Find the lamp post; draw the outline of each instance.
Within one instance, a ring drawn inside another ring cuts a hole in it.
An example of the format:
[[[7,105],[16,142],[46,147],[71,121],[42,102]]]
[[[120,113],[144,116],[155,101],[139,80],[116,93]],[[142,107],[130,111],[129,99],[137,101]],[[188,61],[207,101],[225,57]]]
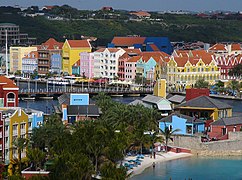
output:
[[[6,76],[8,76],[8,59],[7,55],[8,51],[8,43],[7,32],[7,28],[5,31],[6,41],[5,46],[6,50],[5,51],[6,65]]]

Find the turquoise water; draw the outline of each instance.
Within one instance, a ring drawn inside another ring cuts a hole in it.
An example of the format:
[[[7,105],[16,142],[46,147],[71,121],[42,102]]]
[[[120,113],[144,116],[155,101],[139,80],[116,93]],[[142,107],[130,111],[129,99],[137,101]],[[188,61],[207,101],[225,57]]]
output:
[[[133,177],[131,180],[190,180],[205,180],[242,180],[242,157],[236,157],[218,158],[201,157],[197,158],[188,158],[175,160],[166,162],[157,163],[154,169],[153,167],[148,168],[141,174]]]

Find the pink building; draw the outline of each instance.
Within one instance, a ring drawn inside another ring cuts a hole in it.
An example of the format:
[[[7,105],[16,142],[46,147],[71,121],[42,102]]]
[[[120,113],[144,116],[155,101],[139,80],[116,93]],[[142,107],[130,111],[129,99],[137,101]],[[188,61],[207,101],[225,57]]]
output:
[[[93,67],[94,69],[94,57],[93,53],[83,52],[81,52],[80,55],[80,74],[83,75],[83,74],[88,78],[93,78],[94,76]]]
[[[132,57],[127,61],[124,63],[125,70],[124,71],[125,74],[124,75],[126,81],[134,81],[136,74],[136,65],[138,60],[140,60],[141,56],[133,56],[135,57]]]

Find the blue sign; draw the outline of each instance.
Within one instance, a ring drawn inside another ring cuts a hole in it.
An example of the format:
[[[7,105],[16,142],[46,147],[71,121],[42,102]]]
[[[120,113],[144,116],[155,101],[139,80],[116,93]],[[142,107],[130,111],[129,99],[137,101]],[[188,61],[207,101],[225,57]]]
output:
[[[71,94],[70,97],[70,105],[89,105],[89,94]]]

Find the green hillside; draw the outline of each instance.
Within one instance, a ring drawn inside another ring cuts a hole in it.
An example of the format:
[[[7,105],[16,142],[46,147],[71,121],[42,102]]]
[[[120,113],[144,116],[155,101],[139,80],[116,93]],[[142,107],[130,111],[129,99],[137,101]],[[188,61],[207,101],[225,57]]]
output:
[[[53,37],[62,42],[65,38],[72,39],[78,39],[81,35],[90,36],[94,36],[98,38],[98,45],[106,45],[115,36],[135,35],[146,36],[168,36],[171,41],[202,41],[211,43],[225,41],[242,41],[242,35],[241,31],[242,27],[242,20],[226,20],[204,19],[191,15],[179,15],[163,14],[165,15],[152,14],[152,16],[160,19],[159,22],[147,20],[139,22],[135,21],[113,19],[95,20],[49,20],[42,16],[31,18],[33,17],[24,17],[16,13],[0,13],[0,23],[7,22],[16,24],[20,26],[20,31],[38,39],[38,44],[46,40],[50,37]]]

